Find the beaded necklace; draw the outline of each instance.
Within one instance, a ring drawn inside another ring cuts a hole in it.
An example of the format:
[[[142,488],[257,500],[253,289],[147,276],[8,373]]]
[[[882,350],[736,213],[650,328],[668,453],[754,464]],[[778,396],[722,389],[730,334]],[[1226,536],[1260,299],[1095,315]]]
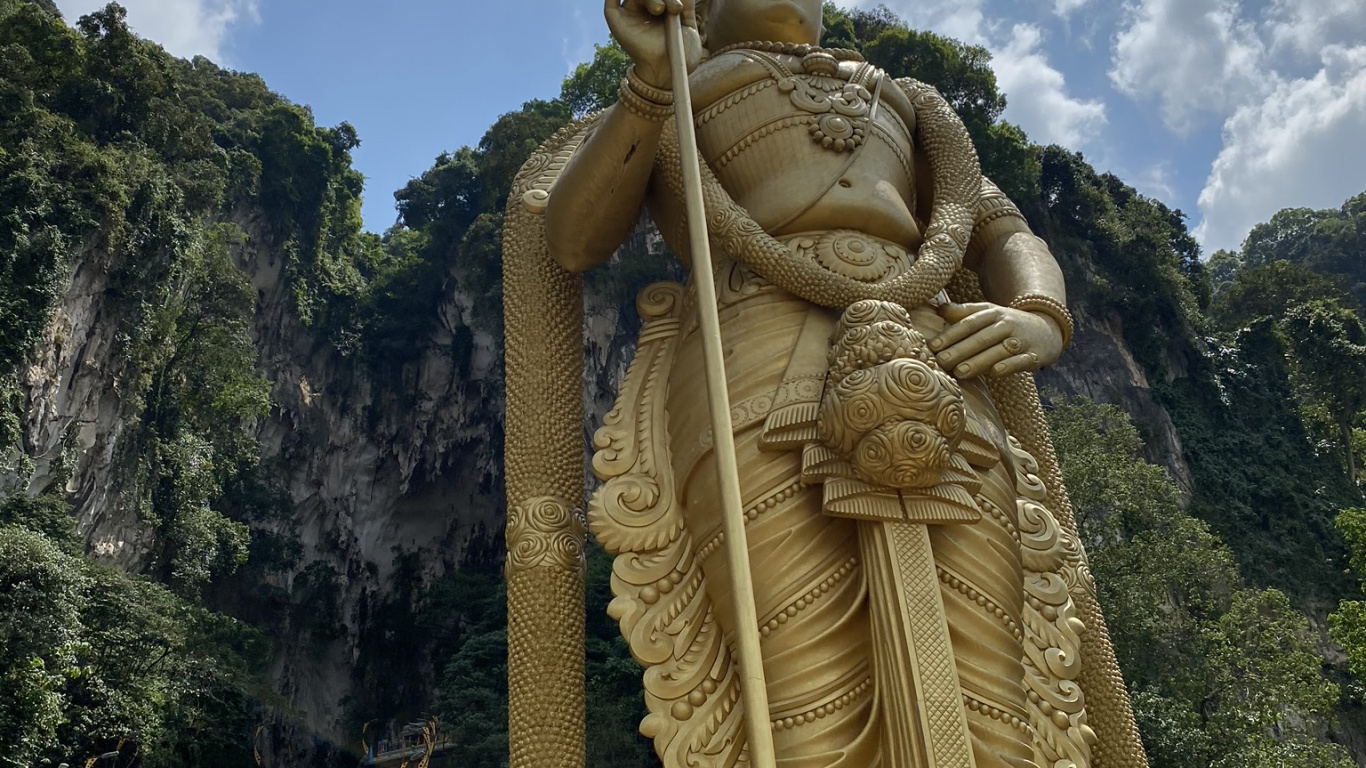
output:
[[[738,50],[750,50],[804,57],[813,53],[825,53],[840,61],[865,61],[864,57],[858,52],[850,49],[836,48],[823,48],[817,45],[786,42],[760,41],[747,41],[726,46],[709,54],[711,58],[730,52]]]

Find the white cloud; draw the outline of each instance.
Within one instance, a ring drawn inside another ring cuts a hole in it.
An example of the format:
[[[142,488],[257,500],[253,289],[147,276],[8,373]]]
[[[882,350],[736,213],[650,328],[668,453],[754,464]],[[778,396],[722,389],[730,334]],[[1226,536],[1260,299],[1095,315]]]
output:
[[[1360,150],[1360,139],[1366,132],[1366,4],[1359,0],[1274,0],[1255,4],[1247,0],[1130,0],[1116,36],[1110,78],[1118,90],[1136,100],[1157,102],[1166,126],[1178,134],[1189,132],[1203,117],[1222,122],[1222,144],[1197,201],[1203,219],[1194,232],[1207,251],[1239,247],[1251,227],[1289,206],[1331,207],[1366,187],[1366,154]]]
[[[1165,202],[1169,202],[1174,199],[1176,192],[1173,182],[1173,168],[1169,162],[1164,161],[1147,167],[1131,180],[1134,187],[1146,196]]]
[[[1105,108],[1102,102],[1077,99],[1068,94],[1064,75],[1050,64],[1042,48],[1043,36],[1039,27],[1031,24],[1017,24],[1007,30],[988,22],[983,8],[984,0],[930,0],[926,2],[898,0],[887,4],[913,28],[926,29],[970,44],[983,45],[993,54],[992,66],[1000,88],[1007,98],[1006,119],[1019,124],[1035,142],[1056,143],[1075,149],[1095,137],[1106,122]],[[1058,0],[1079,8],[1087,0]],[[869,6],[877,4],[874,0],[863,0],[862,5]]]
[[[1266,15],[1267,34],[1275,51],[1317,57],[1325,47],[1336,44],[1349,45],[1357,44],[1366,39],[1366,4],[1358,0],[1272,0]]]
[[[592,61],[595,53],[594,42],[594,35],[599,30],[590,24],[584,13],[582,4],[576,3],[573,7],[573,34],[565,34],[562,38],[562,52],[567,73],[572,73],[581,63]],[[601,17],[600,13],[593,21],[597,24],[601,25]]]
[[[1020,125],[1034,141],[1044,144],[1054,143],[1076,148],[1095,138],[1106,122],[1106,111],[1102,102],[1076,99],[1067,95],[1065,79],[1062,73],[1051,66],[1040,48],[1043,37],[1037,25],[1019,24],[1013,27],[1011,38],[1005,46],[994,51],[993,66],[1001,89],[1007,96],[1006,118]]]
[[[1070,16],[1070,14],[1084,6],[1090,1],[1088,0],[1055,0],[1054,5],[1054,14],[1065,19]]]
[[[1322,67],[1313,77],[1278,80],[1266,97],[1238,108],[1224,126],[1224,146],[1214,164],[1198,203],[1204,218],[1195,233],[1208,252],[1221,248],[1238,248],[1250,229],[1284,207],[1334,207],[1366,186],[1366,153],[1361,150],[1361,137],[1366,136],[1366,44],[1352,48],[1331,46],[1322,53]]]
[[[1223,115],[1263,88],[1260,61],[1265,48],[1252,23],[1239,17],[1239,0],[1140,0],[1125,7],[1126,25],[1118,32],[1110,78],[1119,91],[1135,99],[1157,99],[1165,124],[1176,133],[1186,133],[1194,127],[1197,116],[1204,111]]]
[[[987,45],[988,27],[983,9],[984,0],[871,0],[858,0],[857,5],[870,8],[885,4],[913,29],[929,30],[974,45]]]
[[[259,23],[259,0],[120,0],[128,12],[128,24],[138,34],[160,44],[173,54],[182,57],[202,55],[219,62],[223,60],[225,43],[232,27],[242,23]],[[104,7],[109,0],[57,0],[57,4],[69,22],[74,23],[81,16]]]

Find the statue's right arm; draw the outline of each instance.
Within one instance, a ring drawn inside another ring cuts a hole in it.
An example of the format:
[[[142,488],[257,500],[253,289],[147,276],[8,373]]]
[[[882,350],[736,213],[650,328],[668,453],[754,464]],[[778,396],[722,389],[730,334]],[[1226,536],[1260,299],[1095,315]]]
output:
[[[553,188],[546,212],[546,230],[552,256],[567,270],[580,272],[605,262],[630,233],[644,202],[664,123],[663,111],[647,116],[639,109],[629,109],[620,102],[608,109],[596,129],[574,155]],[[604,15],[615,38],[634,63],[634,76],[648,88],[669,91],[672,86],[665,36],[665,16],[682,14],[689,54],[701,53],[692,0],[606,0]]]
[[[570,271],[580,272],[605,262],[630,233],[638,218],[659,144],[663,123],[641,117],[618,104],[608,109],[597,129],[574,155],[555,185],[545,213],[548,242],[551,254],[561,266]]]

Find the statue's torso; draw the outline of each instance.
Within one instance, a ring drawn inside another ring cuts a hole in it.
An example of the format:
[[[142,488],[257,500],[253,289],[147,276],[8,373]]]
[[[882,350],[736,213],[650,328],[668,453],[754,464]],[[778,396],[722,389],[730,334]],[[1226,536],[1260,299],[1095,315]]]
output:
[[[855,61],[812,60],[796,56],[753,51],[735,51],[712,58],[699,67],[692,78],[699,148],[728,192],[772,235],[853,228],[913,249],[921,242],[921,227],[915,216],[914,110],[895,84],[875,67]]]

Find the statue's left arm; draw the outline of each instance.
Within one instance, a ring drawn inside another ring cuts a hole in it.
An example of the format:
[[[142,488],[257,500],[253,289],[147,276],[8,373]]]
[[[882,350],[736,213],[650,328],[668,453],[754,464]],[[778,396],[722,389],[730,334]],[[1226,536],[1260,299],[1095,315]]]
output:
[[[951,370],[960,378],[972,378],[982,375],[998,376],[1040,368],[1056,361],[1070,339],[1071,321],[1066,309],[1066,290],[1062,271],[1045,243],[1031,232],[1021,213],[996,186],[984,177],[980,204],[973,233],[964,264],[977,274],[986,303],[952,304],[942,310],[951,327],[930,342],[945,370]]]

